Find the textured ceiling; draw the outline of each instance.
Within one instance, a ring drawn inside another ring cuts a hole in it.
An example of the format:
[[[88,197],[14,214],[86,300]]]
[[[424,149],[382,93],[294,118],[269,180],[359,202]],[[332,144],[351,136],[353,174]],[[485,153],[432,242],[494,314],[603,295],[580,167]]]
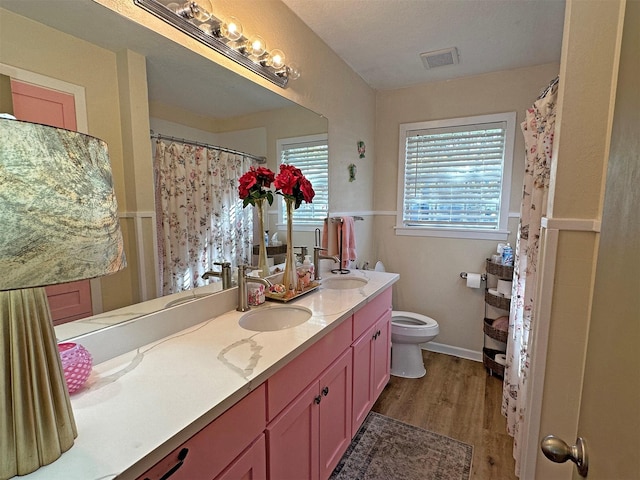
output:
[[[564,16],[564,0],[282,0],[285,4],[374,89],[394,89],[427,82],[481,74],[494,71],[524,67],[560,61],[560,56]],[[443,49],[456,46],[459,53],[459,64],[426,70],[420,58],[420,53]]]

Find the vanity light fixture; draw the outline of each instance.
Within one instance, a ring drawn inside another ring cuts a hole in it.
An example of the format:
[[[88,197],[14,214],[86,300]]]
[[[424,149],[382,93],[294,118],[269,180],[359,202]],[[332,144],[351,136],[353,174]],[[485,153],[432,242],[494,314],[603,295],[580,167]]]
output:
[[[4,370],[0,378],[0,479],[27,474],[54,461],[73,445],[77,432],[44,286],[94,278],[119,271],[126,266],[106,143],[96,138],[68,130],[2,117],[0,121],[0,289],[0,357]]]
[[[214,50],[284,89],[290,80],[294,80],[300,78],[300,68],[293,63],[285,63],[284,53],[277,49],[269,51],[266,47],[264,40],[259,36],[249,37],[244,34],[240,23],[233,16],[224,20],[213,15],[210,0],[183,0],[179,2],[164,0],[134,0],[134,3],[193,38],[208,46]]]

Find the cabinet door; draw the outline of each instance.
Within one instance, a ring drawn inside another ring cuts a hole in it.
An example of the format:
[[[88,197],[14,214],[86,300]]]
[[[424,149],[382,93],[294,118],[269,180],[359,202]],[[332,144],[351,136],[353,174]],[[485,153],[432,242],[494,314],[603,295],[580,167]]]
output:
[[[318,466],[319,450],[318,446],[319,414],[318,401],[320,401],[319,384],[315,381],[278,415],[274,421],[267,426],[268,461],[269,478],[275,480],[298,480],[303,479],[318,480],[319,471]]]
[[[391,309],[375,324],[375,333],[373,343],[373,359],[372,361],[373,369],[372,373],[373,395],[372,403],[374,403],[388,382],[390,377],[390,353],[391,349],[390,332]]]
[[[352,434],[354,436],[378,397],[386,385],[390,377],[390,353],[391,349],[390,334],[391,309],[387,309],[373,326],[368,329],[352,346],[353,362],[353,383]]]
[[[368,330],[352,345],[353,363],[352,420],[352,430],[351,435],[354,436],[366,417],[373,403],[373,377],[371,373],[373,369],[373,360],[374,356],[373,351],[374,341],[373,337],[377,327],[375,325]]]
[[[319,406],[320,417],[319,422],[319,443],[320,479],[328,478],[349,445],[352,437],[351,433],[352,429],[351,414],[352,410],[352,364],[351,351],[347,350],[319,379],[319,384],[321,399]]]
[[[262,435],[233,462],[223,473],[218,476],[215,480],[266,480],[267,476],[266,467],[266,448],[264,435]]]

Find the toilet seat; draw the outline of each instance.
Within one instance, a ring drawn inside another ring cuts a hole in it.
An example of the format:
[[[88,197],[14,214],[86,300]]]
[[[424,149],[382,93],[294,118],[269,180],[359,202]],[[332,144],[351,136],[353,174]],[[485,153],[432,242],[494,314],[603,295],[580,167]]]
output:
[[[437,327],[438,323],[432,318],[414,312],[398,311],[392,311],[392,324],[399,325],[403,327],[412,328]]]

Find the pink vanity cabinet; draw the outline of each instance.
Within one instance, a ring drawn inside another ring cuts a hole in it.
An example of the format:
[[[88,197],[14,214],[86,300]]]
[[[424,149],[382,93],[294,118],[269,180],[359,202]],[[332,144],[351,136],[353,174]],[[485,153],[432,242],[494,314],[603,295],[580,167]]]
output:
[[[267,437],[269,478],[273,480],[288,479],[327,479],[390,378],[390,355],[391,287],[373,299],[333,331],[267,381],[268,413]]]
[[[181,480],[226,480],[246,478],[257,479],[266,479],[266,456],[264,431],[266,424],[266,387],[261,385],[231,408],[184,443],[142,475],[137,480],[158,480],[162,479]]]
[[[353,333],[354,341],[352,345],[353,359],[353,397],[352,420],[352,436],[354,436],[361,425],[390,378],[390,355],[391,351],[390,332],[392,310],[391,303],[391,288],[390,287],[353,315]]]

